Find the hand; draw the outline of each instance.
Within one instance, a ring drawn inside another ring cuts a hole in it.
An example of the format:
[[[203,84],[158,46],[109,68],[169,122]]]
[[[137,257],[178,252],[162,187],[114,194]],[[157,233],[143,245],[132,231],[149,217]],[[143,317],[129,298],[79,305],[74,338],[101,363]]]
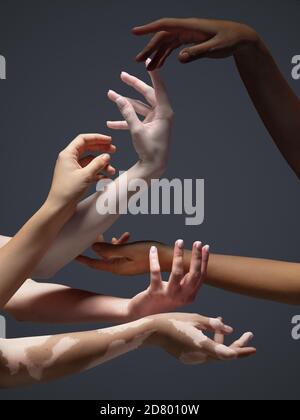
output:
[[[167,162],[173,117],[173,112],[163,83],[158,72],[151,72],[150,76],[154,87],[149,86],[135,77],[123,72],[120,79],[126,84],[132,87],[139,93],[143,95],[148,103],[146,104],[137,100],[123,97],[117,93],[111,90],[108,93],[109,99],[116,103],[125,121],[108,121],[107,126],[114,130],[130,130],[132,136],[133,144],[138,155],[141,163],[159,170],[164,170]],[[137,114],[141,115],[144,118],[141,122]]]
[[[162,67],[169,56],[173,51],[182,46],[192,44],[192,46],[183,49],[179,54],[178,58],[181,63],[189,63],[198,59],[206,57],[211,58],[224,58],[233,55],[240,48],[245,45],[254,43],[259,39],[257,33],[251,28],[243,24],[227,21],[191,18],[189,19],[162,19],[144,26],[134,28],[132,32],[136,35],[156,34],[144,49],[137,57],[137,61],[142,62],[153,56],[152,60],[147,69],[152,71]]]
[[[179,314],[167,314],[165,315],[157,315],[155,321],[157,325],[157,333],[153,340],[153,344],[157,345],[164,349],[166,352],[185,364],[201,364],[214,361],[224,361],[248,357],[256,353],[256,349],[252,347],[247,347],[254,336],[250,332],[245,334],[238,340],[228,347],[224,345],[225,336],[230,334],[234,331],[231,327],[224,325],[222,318],[215,319],[203,317],[199,315]],[[204,334],[211,331],[214,335],[213,341]]]
[[[94,244],[92,248],[99,258],[100,259],[96,259],[84,256],[79,256],[76,260],[82,264],[99,271],[108,272],[118,275],[127,276],[131,276],[147,274],[150,272],[149,257],[149,253],[152,246],[156,246],[159,252],[160,260],[163,271],[170,271],[165,269],[165,266],[169,266],[168,262],[172,259],[171,254],[173,251],[171,247],[153,241],[151,242],[139,242],[121,245],[104,243],[101,241]]]
[[[85,134],[79,136],[64,150],[60,153],[56,165],[52,185],[47,201],[53,202],[59,205],[76,205],[91,184],[105,177],[102,172],[104,171],[109,175],[114,175],[115,169],[109,164],[111,158],[109,154],[116,152],[116,147],[111,144],[112,138],[98,134]],[[105,154],[95,157],[91,155],[82,157],[86,152],[105,152]]]
[[[175,243],[172,272],[167,283],[162,280],[162,278],[157,247],[153,246],[150,251],[150,275],[151,281],[148,289],[131,299],[128,305],[128,317],[133,320],[142,318],[149,315],[170,312],[189,304],[193,303],[206,278],[209,258],[209,246],[202,247],[201,241],[194,243],[189,272],[185,275],[184,268],[184,243],[181,239]]]

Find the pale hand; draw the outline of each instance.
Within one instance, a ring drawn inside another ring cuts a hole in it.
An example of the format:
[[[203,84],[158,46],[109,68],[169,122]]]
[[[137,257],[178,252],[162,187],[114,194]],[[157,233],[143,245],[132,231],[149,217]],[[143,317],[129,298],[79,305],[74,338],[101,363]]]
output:
[[[187,305],[193,303],[206,278],[209,258],[209,246],[203,247],[200,241],[194,243],[190,269],[187,275],[184,271],[184,242],[180,240],[175,243],[172,271],[167,282],[163,281],[162,277],[157,247],[153,246],[150,251],[150,285],[148,289],[131,299],[128,305],[128,313],[129,319],[138,319],[152,314],[156,314],[174,311]]]
[[[157,315],[158,332],[154,338],[153,343],[163,348],[166,352],[185,364],[201,364],[216,361],[228,361],[251,356],[256,353],[255,347],[248,347],[250,342],[254,337],[251,332],[243,334],[240,339],[236,341],[228,347],[224,344],[225,336],[230,334],[234,331],[231,327],[224,325],[222,318],[207,318],[199,315],[183,314],[168,314],[164,315]],[[213,332],[213,339],[211,339],[205,334]]]
[[[137,78],[122,71],[121,79],[124,83],[132,87],[146,99],[147,104],[135,99],[126,98],[111,90],[108,93],[108,98],[117,104],[124,119],[123,121],[108,121],[107,126],[112,129],[117,130],[130,130],[132,136],[133,144],[138,155],[141,165],[150,165],[155,168],[164,170],[167,163],[172,124],[173,120],[173,111],[170,104],[166,90],[158,72],[149,72],[154,87],[148,85]],[[139,119],[138,115],[142,116],[143,120]]]
[[[116,151],[116,147],[111,144],[112,138],[99,134],[85,134],[79,136],[65,149],[59,155],[56,165],[51,189],[47,200],[59,205],[72,205],[76,206],[79,201],[87,190],[92,184],[97,182],[106,175],[113,175],[116,171],[110,164],[111,159],[110,155]],[[97,157],[90,155],[83,157],[87,152],[92,153],[105,153]]]

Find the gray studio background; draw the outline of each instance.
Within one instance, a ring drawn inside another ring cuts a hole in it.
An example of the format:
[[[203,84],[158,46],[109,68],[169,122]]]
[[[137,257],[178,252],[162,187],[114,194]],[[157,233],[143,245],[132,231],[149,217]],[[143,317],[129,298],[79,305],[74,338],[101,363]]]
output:
[[[77,134],[83,132],[107,132],[105,121],[119,115],[105,96],[109,88],[129,93],[120,83],[119,74],[122,69],[147,79],[143,66],[135,64],[133,58],[147,40],[130,36],[131,27],[164,16],[221,18],[247,22],[256,28],[268,43],[285,74],[296,92],[300,93],[300,83],[291,79],[291,57],[300,53],[299,34],[300,2],[295,0],[284,1],[266,0],[184,0],[145,1],[89,0],[37,0],[2,0],[0,7],[0,53],[7,58],[7,81],[0,81],[1,166],[0,171],[1,207],[0,232],[11,236],[41,204],[48,190],[56,154]],[[183,236],[189,247],[196,238],[211,244],[213,252],[296,261],[300,259],[299,221],[300,207],[300,184],[275,148],[252,106],[231,59],[223,61],[203,61],[184,67],[172,56],[163,72],[176,113],[176,123],[167,178],[206,178],[206,222],[198,228],[184,227],[184,217],[123,217],[108,236],[130,230],[135,240],[154,239],[170,243]],[[253,330],[256,335],[257,357],[233,363],[193,367],[182,366],[159,350],[138,351],[86,373],[47,385],[40,385],[25,389],[0,392],[1,399],[299,399],[300,342],[291,340],[291,319],[300,309],[243,297],[205,287],[196,302],[189,310],[212,316],[223,315],[226,321],[236,327],[236,335],[246,330]],[[55,281],[103,293],[130,296],[146,287],[149,278],[119,278],[91,271],[73,263],[56,276]],[[59,333],[73,330],[99,328],[101,325],[75,326],[47,326],[18,323],[8,318],[8,337],[15,337]],[[128,134],[122,132],[114,137],[120,151],[114,160],[123,171],[134,162],[135,157]]]

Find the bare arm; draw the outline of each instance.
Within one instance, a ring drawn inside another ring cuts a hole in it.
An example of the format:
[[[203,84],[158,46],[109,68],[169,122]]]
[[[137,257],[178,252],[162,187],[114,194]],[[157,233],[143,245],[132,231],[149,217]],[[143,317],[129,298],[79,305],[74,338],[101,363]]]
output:
[[[148,69],[160,68],[171,53],[179,47],[183,47],[178,56],[179,61],[184,64],[190,63],[200,59],[207,58],[221,59],[234,55],[237,66],[251,98],[265,125],[282,154],[300,179],[300,101],[287,83],[268,49],[255,31],[247,25],[228,21],[192,18],[190,19],[162,19],[134,29],[133,33],[140,36],[153,33],[153,37],[143,50],[137,57],[137,61],[144,61],[152,56],[154,57]]]
[[[125,323],[143,318],[147,316],[174,311],[193,302],[202,286],[206,276],[209,257],[209,248],[201,246],[199,242],[195,243],[188,274],[185,273],[184,266],[182,241],[177,241],[175,248],[171,274],[167,282],[163,281],[160,270],[160,265],[157,248],[151,248],[149,256],[151,274],[149,288],[130,299],[102,296],[96,294],[59,285],[51,284],[39,284],[29,279],[16,293],[6,306],[5,310],[18,320],[22,321],[54,323],[97,323],[102,322]]]
[[[53,206],[49,203],[46,203],[17,234],[11,241],[0,250],[0,308],[2,308],[15,293],[30,275],[34,268],[53,241],[61,228],[70,215],[68,207],[60,206]]]
[[[93,368],[142,347],[153,346],[161,348],[184,363],[200,364],[220,360],[226,361],[255,354],[255,349],[247,347],[253,337],[252,333],[247,333],[229,347],[224,346],[224,336],[232,333],[233,329],[227,326],[219,319],[206,318],[199,315],[167,314],[147,318],[125,325],[102,330],[45,337],[28,338],[8,340],[0,340],[0,388],[10,388],[52,381]],[[208,331],[215,333],[215,339],[211,340],[204,334]]]
[[[130,169],[107,187],[106,191],[95,194],[80,204],[75,215],[64,228],[53,246],[46,255],[33,274],[33,278],[50,278],[61,269],[93,244],[99,234],[103,234],[120,217],[119,204],[126,210],[128,201],[135,192],[128,192],[127,188],[129,183],[135,180],[142,180],[149,184],[151,180],[161,177],[166,167],[171,134],[173,112],[163,83],[157,71],[150,73],[153,87],[148,86],[140,80],[126,73],[121,74],[122,81],[132,87],[146,98],[147,104],[129,98],[125,98],[113,91],[109,91],[108,95],[111,101],[116,103],[124,119],[123,121],[108,121],[108,127],[114,130],[129,130],[132,136],[133,144],[138,155],[138,162]],[[101,202],[105,198],[112,199],[116,196],[116,210],[110,213],[98,211],[103,208]],[[145,118],[142,122],[136,114],[140,114]]]
[[[276,301],[283,303],[300,305],[300,264],[287,262],[211,254],[206,280],[207,284],[232,292],[258,298]],[[173,251],[171,247],[151,242],[142,242],[114,247],[108,244],[95,244],[93,248],[100,259],[93,259],[86,257],[80,257],[78,261],[92,268],[110,272],[120,275],[138,275],[149,272],[149,264],[147,256],[150,248],[154,245],[158,247],[161,263],[161,267],[163,271],[168,272],[172,269]],[[185,273],[189,270],[192,255],[191,251],[185,251],[184,256]],[[105,260],[101,259],[105,256]]]
[[[287,82],[284,78],[268,49],[260,39],[244,48],[237,50],[235,54],[235,60],[241,76],[245,84],[251,98],[257,110],[270,134],[284,157],[300,179],[300,101]]]
[[[80,155],[90,149],[91,141],[93,145],[93,151],[100,150],[107,139],[100,135],[89,135],[75,139],[61,154],[58,159],[49,196],[42,207],[9,242],[0,249],[0,309],[6,304],[30,275],[54,240],[62,227],[75,211],[76,204],[91,183],[99,179],[98,171],[107,168],[109,157],[89,158],[89,163],[83,168],[80,163]]]
[[[4,310],[17,320],[24,322],[32,322],[54,324],[69,324],[90,323],[111,322],[116,324],[121,323],[129,322],[128,305],[130,299],[125,299],[114,297],[103,296],[98,294],[72,288],[62,285],[43,283],[38,283],[32,280],[27,280],[6,305]],[[55,304],[55,311],[53,309]]]

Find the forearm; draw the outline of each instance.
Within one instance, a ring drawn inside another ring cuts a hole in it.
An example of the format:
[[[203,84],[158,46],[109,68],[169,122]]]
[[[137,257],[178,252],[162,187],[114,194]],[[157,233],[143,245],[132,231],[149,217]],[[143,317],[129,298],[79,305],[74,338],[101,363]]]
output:
[[[70,288],[65,286],[53,284],[38,283],[28,279],[7,304],[4,309],[8,313],[14,318],[19,321],[55,324],[66,324],[95,323],[106,322],[120,324],[125,323],[130,321],[128,310],[129,300],[113,297],[103,296],[89,292]],[[55,305],[55,310],[52,309]]]
[[[153,320],[149,318],[122,326],[89,332],[61,335],[49,337],[29,338],[9,340],[0,340],[0,387],[9,388],[51,381],[88,370],[143,346],[155,331],[155,325]]]
[[[258,39],[257,41],[241,48],[235,53],[235,59],[238,69],[253,102],[265,125],[281,152],[299,178],[300,176],[300,102],[283,76],[272,56],[262,41]]]
[[[164,163],[160,160],[148,165],[138,163],[129,170],[123,174],[114,182],[109,185],[107,191],[103,193],[96,193],[84,201],[79,205],[75,214],[71,219],[64,227],[56,240],[34,272],[32,277],[39,278],[50,278],[66,265],[72,261],[81,254],[95,242],[100,234],[104,234],[120,217],[120,203],[122,208],[127,208],[128,201],[135,192],[128,192],[127,187],[129,183],[137,179],[145,181],[149,187],[152,178],[159,178],[162,174],[164,170]],[[116,194],[117,191],[116,211],[111,213],[100,214],[98,210],[99,203],[104,194],[109,200],[113,201]]]
[[[3,246],[0,250],[0,308],[2,308],[30,275],[56,237],[59,231],[63,225],[70,216],[70,209],[58,206],[47,201],[43,206],[7,244]]]
[[[296,305],[300,304],[300,264],[260,259],[220,255],[210,255],[207,279],[206,283],[211,286],[231,292],[253,297],[270,300],[288,304]],[[172,250],[170,248],[164,251],[163,267],[164,271],[170,271],[172,264]],[[185,257],[185,271],[189,270],[191,258],[191,252],[186,250]]]

